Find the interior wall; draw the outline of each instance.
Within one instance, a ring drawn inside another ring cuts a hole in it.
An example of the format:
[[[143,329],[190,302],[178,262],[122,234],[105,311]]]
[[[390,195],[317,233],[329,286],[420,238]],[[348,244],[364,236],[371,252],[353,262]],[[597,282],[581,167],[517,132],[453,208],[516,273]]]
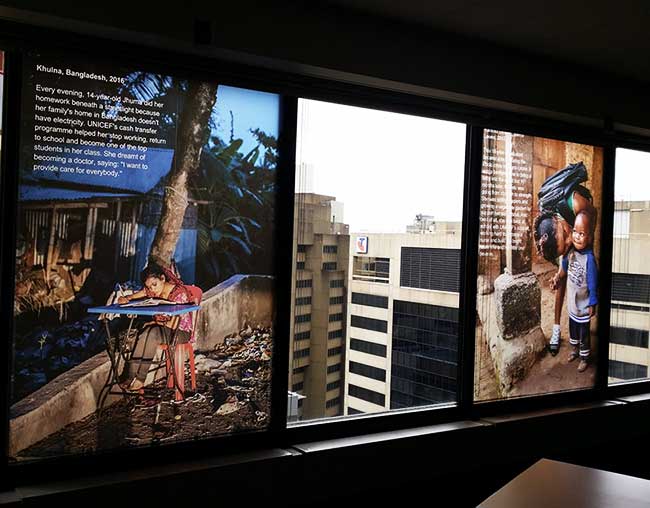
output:
[[[650,107],[650,100],[644,83],[601,73],[557,60],[531,55],[475,39],[434,32],[428,28],[380,19],[330,6],[317,1],[307,2],[297,0],[218,2],[186,1],[174,11],[146,3],[124,2],[70,4],[28,0],[2,1],[2,4],[13,9],[0,9],[0,17],[14,16],[17,9],[66,18],[135,31],[145,34],[193,44],[195,20],[209,22],[214,47],[280,60],[286,69],[309,72],[308,66],[378,78],[450,92],[478,97],[598,119],[608,118],[620,123],[650,129],[650,120],[644,112]],[[40,23],[38,16],[28,15],[29,23]],[[75,24],[63,23],[62,28],[73,31]]]
[[[210,4],[186,0],[174,11],[137,2],[125,2],[68,4],[61,2],[18,0],[3,5],[142,32],[192,44],[194,19],[211,20],[214,46],[292,62],[292,68],[299,70],[302,64],[375,77],[595,118],[609,117],[623,123],[650,128],[649,101],[642,83],[608,76],[544,58],[532,58],[516,51],[464,38],[435,34],[425,29],[354,15],[342,15],[338,8],[315,8],[311,2],[281,1],[264,3],[248,0]],[[252,498],[239,493],[251,485],[250,478],[258,476],[266,498],[301,500],[291,494],[296,490],[308,499],[321,489],[322,497],[376,496],[377,500],[386,490],[373,488],[379,482],[407,497],[429,483],[432,475],[439,479],[434,488],[454,491],[477,502],[521,471],[520,465],[527,465],[543,455],[558,458],[604,467],[609,464],[621,472],[638,473],[643,466],[625,457],[638,444],[647,449],[647,406],[641,414],[616,413],[608,424],[592,415],[559,417],[557,421],[521,422],[507,427],[507,432],[487,430],[460,448],[433,440],[413,439],[409,455],[413,460],[403,473],[399,473],[405,459],[404,449],[396,444],[377,455],[377,447],[368,446],[363,454],[356,448],[346,452],[359,458],[346,464],[347,453],[322,454],[302,459],[309,467],[293,465],[281,467],[233,468],[230,475],[243,481],[232,486],[222,475],[220,485],[231,485],[208,492],[208,500],[231,496],[240,500]],[[171,493],[172,499],[205,496],[205,492],[192,486],[213,483],[214,475],[193,473],[177,479],[144,480],[119,484],[126,496],[144,492],[163,498]],[[441,447],[448,452],[443,457],[463,457],[462,463],[452,468],[439,459]],[[98,499],[98,490],[70,490],[67,499],[77,496]],[[312,477],[313,484],[301,476],[320,470],[324,474]],[[589,440],[578,440],[580,429],[588,428]],[[457,480],[446,489],[443,473]],[[628,431],[631,423],[641,427],[636,434]],[[101,491],[117,493],[113,484]],[[341,479],[347,479],[344,490],[338,489]],[[568,446],[569,452],[560,453],[561,445]],[[421,469],[422,457],[429,466]],[[372,473],[363,473],[373,463]],[[11,14],[0,9],[0,16]]]

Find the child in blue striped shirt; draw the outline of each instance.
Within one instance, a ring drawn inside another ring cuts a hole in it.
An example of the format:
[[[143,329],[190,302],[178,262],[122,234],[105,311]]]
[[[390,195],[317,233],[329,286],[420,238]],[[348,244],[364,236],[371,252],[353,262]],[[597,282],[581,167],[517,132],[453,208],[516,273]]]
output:
[[[579,358],[578,372],[584,372],[587,368],[590,356],[590,320],[596,313],[597,299],[597,283],[598,275],[595,257],[592,250],[593,236],[591,218],[586,212],[579,212],[576,217],[572,233],[573,247],[563,256],[560,268],[550,285],[554,289],[559,286],[560,279],[567,277],[567,305],[569,313],[569,322],[570,342],[572,350],[568,358],[569,363]]]

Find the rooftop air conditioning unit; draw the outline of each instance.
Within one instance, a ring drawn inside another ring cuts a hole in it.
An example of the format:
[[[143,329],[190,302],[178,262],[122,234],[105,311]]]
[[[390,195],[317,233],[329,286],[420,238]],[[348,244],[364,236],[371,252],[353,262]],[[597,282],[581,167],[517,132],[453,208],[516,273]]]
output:
[[[298,421],[299,417],[299,406],[298,404],[299,400],[305,399],[307,397],[298,393],[289,391],[288,393],[287,416],[287,421],[290,422]]]

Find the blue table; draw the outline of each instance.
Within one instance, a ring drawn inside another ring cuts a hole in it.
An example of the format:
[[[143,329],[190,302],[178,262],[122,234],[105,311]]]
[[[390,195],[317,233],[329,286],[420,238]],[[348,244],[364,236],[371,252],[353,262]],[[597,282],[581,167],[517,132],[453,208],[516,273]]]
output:
[[[134,321],[137,316],[153,316],[157,315],[176,316],[199,310],[200,305],[186,304],[146,306],[127,306],[116,304],[88,308],[87,312],[94,314],[100,314],[100,319],[104,321],[106,329],[106,348],[111,364],[111,368],[106,381],[99,395],[98,406],[100,413],[107,396],[111,393],[126,395],[130,394],[119,385],[119,367],[120,359],[127,361],[125,348],[126,344],[120,344],[119,333],[112,340],[108,319],[103,315],[108,314],[127,315],[130,319],[126,337],[129,338]],[[174,359],[175,338],[179,319],[173,328],[173,332],[170,341],[167,345],[168,349],[167,354]],[[175,387],[180,391],[176,378],[175,369],[171,369]],[[121,392],[111,392],[111,388],[116,385],[120,386]]]
[[[87,310],[89,313],[102,314],[111,314],[130,315],[135,316],[139,315],[146,316],[160,315],[177,316],[200,309],[200,305],[188,304],[165,305],[147,306],[125,306],[116,304],[106,306],[92,307]]]

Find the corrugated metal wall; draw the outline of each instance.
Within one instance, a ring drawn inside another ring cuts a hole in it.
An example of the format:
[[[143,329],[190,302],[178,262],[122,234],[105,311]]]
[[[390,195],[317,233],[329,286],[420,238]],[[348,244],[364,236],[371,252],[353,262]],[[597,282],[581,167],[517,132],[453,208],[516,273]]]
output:
[[[49,231],[51,216],[51,211],[45,210],[27,210],[24,215],[23,222],[26,226],[27,230],[29,234],[29,238],[25,238],[25,241],[34,245],[35,245],[33,263],[39,265],[45,264],[45,256],[48,248],[45,245],[45,249],[39,249],[39,244],[38,240],[40,231],[42,230]]]
[[[130,279],[138,281],[140,272],[144,267],[155,235],[156,227],[142,224],[142,210],[138,210],[135,222],[131,213],[125,213],[119,223],[113,218],[99,217],[95,234],[115,239],[118,271],[116,278],[122,280]],[[25,209],[22,218],[29,234],[27,240],[35,244],[34,265],[44,265],[46,260],[52,213],[52,209]],[[180,274],[186,283],[195,283],[197,230],[193,229],[182,229],[174,255]],[[86,230],[87,208],[58,209],[56,214],[55,237],[61,239],[68,239],[69,231],[70,217],[82,213],[84,217],[84,231]]]

